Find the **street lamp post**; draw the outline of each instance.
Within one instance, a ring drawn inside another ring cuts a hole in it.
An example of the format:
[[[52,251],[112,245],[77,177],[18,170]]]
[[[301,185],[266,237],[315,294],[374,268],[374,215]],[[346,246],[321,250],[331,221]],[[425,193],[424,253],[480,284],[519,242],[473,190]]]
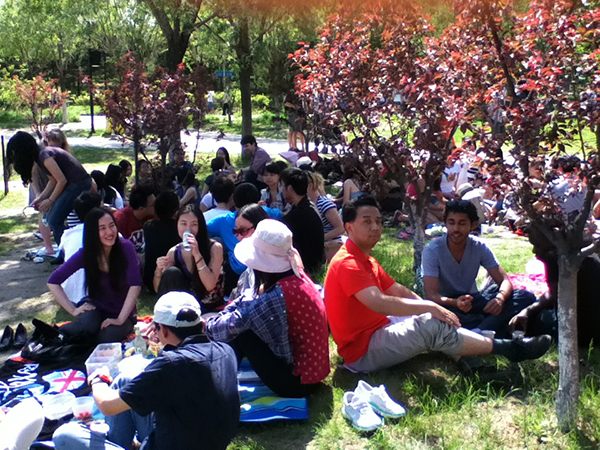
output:
[[[100,67],[102,56],[102,52],[98,51],[99,50],[88,49],[89,70],[90,80],[89,94],[90,100],[90,108],[91,124],[90,135],[95,134],[94,119],[94,105],[93,82],[93,69]]]

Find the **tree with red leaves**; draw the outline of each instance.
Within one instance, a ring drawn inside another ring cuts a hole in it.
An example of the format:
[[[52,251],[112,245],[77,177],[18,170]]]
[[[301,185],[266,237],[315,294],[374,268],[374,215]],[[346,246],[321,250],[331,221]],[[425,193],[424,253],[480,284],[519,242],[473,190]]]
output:
[[[365,181],[369,181],[371,190],[376,190],[378,173],[374,168],[376,159],[381,160],[389,172],[395,174],[399,186],[413,185],[415,194],[409,200],[409,216],[414,232],[414,270],[420,283],[421,256],[424,245],[424,226],[434,182],[440,177],[454,148],[453,137],[464,114],[462,103],[454,100],[459,93],[455,79],[450,77],[442,54],[428,51],[429,34],[433,31],[426,19],[412,3],[403,4],[391,3],[385,5],[385,9],[369,9],[359,12],[353,11],[330,17],[320,33],[320,41],[312,47],[306,43],[291,57],[301,72],[296,79],[297,94],[303,99],[311,120],[330,127],[336,126],[356,137],[360,137],[360,164]],[[402,97],[401,105],[392,100],[398,95]]]
[[[30,80],[21,80],[18,76],[14,75],[15,89],[17,94],[21,100],[22,104],[28,108],[31,114],[31,126],[39,138],[42,139],[43,135],[49,124],[54,122],[56,115],[61,109],[68,95],[68,92],[62,92],[59,87],[56,79],[46,81],[43,77],[43,73]]]
[[[599,159],[596,155],[580,171],[577,178],[571,177],[567,191],[557,193],[557,187],[567,176],[539,184],[529,176],[529,162],[540,155],[564,152],[568,146],[577,146],[585,161],[600,145],[599,113],[600,77],[600,10],[597,5],[566,1],[535,0],[530,2],[530,10],[524,15],[517,15],[510,1],[502,0],[459,0],[454,3],[458,13],[457,22],[446,30],[440,38],[444,45],[450,71],[464,75],[462,102],[471,115],[470,129],[484,148],[498,148],[506,141],[521,173],[510,180],[523,210],[533,225],[557,248],[559,272],[558,295],[560,379],[557,399],[557,417],[562,430],[568,431],[576,425],[579,388],[579,367],[577,339],[577,272],[584,258],[600,249],[600,241],[592,237],[587,228],[595,188],[598,184]],[[485,108],[496,98],[505,98],[505,117],[506,133],[501,136],[495,135],[475,120],[484,117]],[[583,139],[582,129],[589,128],[597,135],[597,145],[590,149]],[[567,208],[569,198],[578,200],[577,208]]]
[[[151,76],[147,75],[145,66],[135,60],[131,54],[126,54],[119,65],[120,82],[110,87],[105,94],[104,109],[115,130],[122,130],[122,138],[133,140],[136,166],[139,153],[143,153],[144,148],[151,144],[158,144],[163,175],[166,162],[166,158],[171,146],[171,137],[180,134],[182,130],[186,130],[192,116],[195,129],[199,128],[206,109],[206,75],[203,66],[198,66],[191,72],[181,63],[176,72],[170,73],[159,67]],[[163,176],[163,186],[167,180]]]

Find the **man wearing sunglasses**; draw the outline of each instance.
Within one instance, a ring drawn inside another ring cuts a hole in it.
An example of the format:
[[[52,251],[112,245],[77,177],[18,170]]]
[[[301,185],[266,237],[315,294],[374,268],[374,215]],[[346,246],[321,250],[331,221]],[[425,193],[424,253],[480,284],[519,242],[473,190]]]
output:
[[[204,334],[205,324],[198,301],[189,293],[173,291],[162,295],[154,307],[154,334],[165,347],[163,353],[149,364],[143,372],[131,380],[119,378],[112,382],[107,366],[88,376],[88,381],[98,408],[106,417],[111,429],[106,436],[92,432],[82,424],[72,422],[62,426],[55,433],[53,439],[56,450],[111,449],[131,448],[135,432],[146,450],[159,449],[185,450],[193,448],[225,449],[236,434],[239,420],[240,406],[237,385],[237,359],[230,345],[209,341]]]
[[[469,200],[448,201],[444,215],[444,221],[448,232],[430,243],[423,249],[422,268],[425,296],[456,314],[464,328],[495,331],[498,337],[507,337],[509,333],[508,322],[512,316],[535,301],[535,297],[532,293],[522,290],[514,290],[506,271],[501,267],[491,250],[485,243],[469,235],[479,224],[478,214],[475,206]],[[476,278],[481,265],[495,282],[482,292],[478,292]]]

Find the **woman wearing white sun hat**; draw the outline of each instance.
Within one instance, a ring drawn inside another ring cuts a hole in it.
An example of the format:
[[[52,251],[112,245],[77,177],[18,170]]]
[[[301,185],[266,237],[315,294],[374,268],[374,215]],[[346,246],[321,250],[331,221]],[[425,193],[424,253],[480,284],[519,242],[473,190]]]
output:
[[[207,322],[206,333],[212,340],[229,342],[240,360],[245,356],[263,382],[278,395],[286,397],[303,397],[311,393],[329,373],[328,329],[324,303],[314,284],[297,265],[298,253],[292,246],[292,234],[285,224],[266,218],[258,224],[253,235],[237,244],[234,251],[236,258],[254,271],[256,282],[254,292],[243,296],[228,305],[226,309]]]

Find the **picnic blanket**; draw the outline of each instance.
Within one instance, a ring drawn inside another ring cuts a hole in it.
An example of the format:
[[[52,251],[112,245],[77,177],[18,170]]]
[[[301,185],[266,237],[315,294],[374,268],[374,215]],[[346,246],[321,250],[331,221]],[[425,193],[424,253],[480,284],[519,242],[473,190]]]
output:
[[[548,286],[546,280],[545,274],[507,274],[512,284],[514,289],[523,289],[533,293],[536,297],[540,297],[548,291]]]
[[[61,361],[51,364],[41,364],[25,360],[17,353],[7,360],[0,368],[0,407],[5,413],[24,399],[34,397],[42,402],[47,396],[63,393],[68,391],[77,396],[88,395],[91,390],[87,384],[84,360],[76,361]],[[67,416],[58,420],[46,420],[39,439],[49,439],[56,428],[65,422],[70,420],[73,416]]]
[[[267,422],[277,420],[304,420],[308,419],[308,403],[306,398],[287,398],[279,397],[262,382],[252,368],[250,364],[247,360],[243,360],[238,369],[238,388],[241,400],[241,407],[240,422]]]

